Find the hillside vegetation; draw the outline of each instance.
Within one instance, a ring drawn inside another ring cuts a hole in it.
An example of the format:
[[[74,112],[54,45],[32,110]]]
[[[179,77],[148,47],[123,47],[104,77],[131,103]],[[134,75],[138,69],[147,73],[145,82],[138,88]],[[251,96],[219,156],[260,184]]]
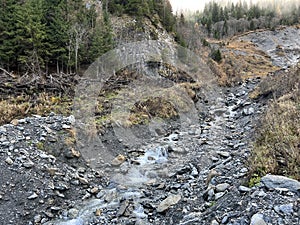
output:
[[[271,97],[271,101],[268,106],[266,112],[262,118],[250,160],[250,163],[252,171],[252,178],[263,176],[268,173],[285,175],[300,180],[300,69],[298,68],[286,74],[280,74],[276,76],[265,79],[259,86],[256,91],[255,98],[267,97]]]

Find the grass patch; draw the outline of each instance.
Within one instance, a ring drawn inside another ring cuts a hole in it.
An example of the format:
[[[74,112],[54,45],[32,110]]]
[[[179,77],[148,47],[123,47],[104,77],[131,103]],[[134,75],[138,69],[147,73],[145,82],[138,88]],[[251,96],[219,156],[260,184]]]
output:
[[[50,112],[54,112],[58,114],[66,115],[70,114],[72,102],[69,98],[65,97],[57,96],[43,92],[33,97],[28,95],[14,96],[10,96],[5,99],[0,100],[0,125],[10,123],[13,119],[17,119],[22,118],[35,114],[42,115],[46,115],[50,113]]]
[[[270,103],[265,115],[261,120],[261,124],[259,130],[250,159],[251,175],[257,174],[257,176],[262,176],[268,173],[282,175],[294,178],[300,180],[300,87],[300,71],[299,69],[287,75],[272,78],[273,82],[268,82],[268,89],[265,82],[261,84],[266,89],[261,89],[261,95],[267,94],[273,96],[273,99]]]

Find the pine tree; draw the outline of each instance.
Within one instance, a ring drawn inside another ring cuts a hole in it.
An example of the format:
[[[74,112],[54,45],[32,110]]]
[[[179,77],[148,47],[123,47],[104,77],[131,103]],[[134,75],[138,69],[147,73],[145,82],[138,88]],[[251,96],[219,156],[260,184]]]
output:
[[[92,62],[97,58],[110,50],[114,48],[114,43],[112,34],[112,30],[110,21],[109,16],[108,14],[104,12],[103,20],[97,23],[92,35],[91,40],[91,45],[89,49],[89,58],[90,62]]]
[[[5,1],[1,1],[0,6],[0,65],[8,70],[16,69],[17,60],[18,56],[18,52],[20,48],[18,41],[18,37],[16,33],[16,23],[17,19],[16,11],[18,11],[20,7],[17,0],[7,0]]]
[[[31,70],[32,73],[36,73],[41,74],[42,70],[44,66],[44,58],[46,54],[45,45],[44,41],[46,37],[46,26],[43,22],[44,11],[43,7],[44,3],[44,0],[28,0],[19,9],[16,13],[17,13],[17,35],[22,46],[22,50],[18,56],[18,61],[23,65],[25,70]]]

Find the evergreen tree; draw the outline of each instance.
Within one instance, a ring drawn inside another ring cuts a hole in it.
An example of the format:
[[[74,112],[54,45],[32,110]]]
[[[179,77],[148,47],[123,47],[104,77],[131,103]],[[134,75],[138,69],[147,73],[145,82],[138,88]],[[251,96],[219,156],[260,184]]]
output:
[[[18,1],[14,0],[3,0],[0,4],[0,65],[8,70],[15,69],[17,64],[18,53],[21,48],[18,42],[18,38],[16,30],[16,25],[17,17],[16,13],[20,8]]]
[[[215,23],[219,21],[220,21],[219,8],[218,4],[215,2],[213,2],[212,13],[212,22]]]
[[[26,70],[31,70],[31,72],[41,74],[42,70],[44,66],[44,58],[46,54],[45,42],[44,41],[46,38],[46,26],[43,22],[44,12],[43,4],[44,6],[44,0],[29,0],[24,3],[24,5],[17,10],[17,24],[16,22],[17,30],[17,35],[22,46],[21,52],[18,56],[18,61],[23,65]]]
[[[110,21],[109,16],[105,11],[104,13],[103,20],[97,23],[92,35],[91,40],[91,45],[89,49],[89,62],[93,62],[98,57],[112,49],[113,49],[114,45],[114,44],[111,25]]]

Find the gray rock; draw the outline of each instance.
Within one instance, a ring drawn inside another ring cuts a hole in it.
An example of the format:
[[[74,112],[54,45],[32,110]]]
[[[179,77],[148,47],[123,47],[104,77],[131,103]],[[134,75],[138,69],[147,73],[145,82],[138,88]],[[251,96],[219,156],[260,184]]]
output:
[[[8,156],[5,160],[5,161],[7,164],[12,165],[13,164],[13,160],[9,157]]]
[[[250,225],[266,225],[268,224],[264,221],[263,216],[262,214],[254,214],[251,219]]]
[[[39,196],[35,193],[34,193],[26,198],[30,199],[28,200],[31,200],[37,198]]]
[[[227,215],[225,216],[224,216],[221,222],[222,224],[226,224],[228,221],[229,217]]]
[[[221,151],[217,151],[217,155],[218,154],[223,157],[227,158],[231,155],[230,154],[229,152]]]
[[[218,200],[219,199],[225,195],[225,192],[218,192],[220,193],[216,193],[215,196],[215,200]]]
[[[293,208],[293,204],[291,203],[287,204],[278,206],[275,206],[274,209],[277,213],[281,213],[281,212],[286,215],[289,215],[293,213],[294,212]]]
[[[34,164],[31,160],[27,160],[27,161],[23,163],[23,166],[26,168],[31,168],[35,165]]]
[[[39,215],[35,215],[34,218],[34,223],[38,223],[42,220],[42,216],[38,214]]]
[[[72,219],[76,218],[78,216],[79,210],[75,208],[72,208],[68,210],[68,217]]]
[[[255,112],[254,108],[250,107],[251,108],[247,108],[243,110],[243,114],[247,116],[250,115],[251,115]]]
[[[172,134],[169,136],[169,140],[174,141],[178,141],[179,139],[179,135],[177,134]]]
[[[70,129],[72,127],[70,125],[64,124],[62,126],[63,129]]]
[[[252,190],[250,188],[243,186],[239,186],[239,189],[237,189],[241,192],[249,192]]]
[[[163,212],[169,208],[170,207],[178,203],[181,199],[181,195],[179,194],[177,195],[170,195],[165,199],[161,202],[157,208],[157,212]]]
[[[227,183],[224,183],[216,185],[216,192],[223,192],[227,189],[229,188],[227,187],[231,186]]]
[[[219,225],[219,223],[215,220],[214,219],[211,223],[211,225]]]
[[[267,175],[261,178],[261,182],[269,189],[272,189],[285,188],[291,191],[291,192],[298,193],[296,194],[300,195],[300,182],[297,181],[293,179],[288,178],[283,176],[273,175]]]

